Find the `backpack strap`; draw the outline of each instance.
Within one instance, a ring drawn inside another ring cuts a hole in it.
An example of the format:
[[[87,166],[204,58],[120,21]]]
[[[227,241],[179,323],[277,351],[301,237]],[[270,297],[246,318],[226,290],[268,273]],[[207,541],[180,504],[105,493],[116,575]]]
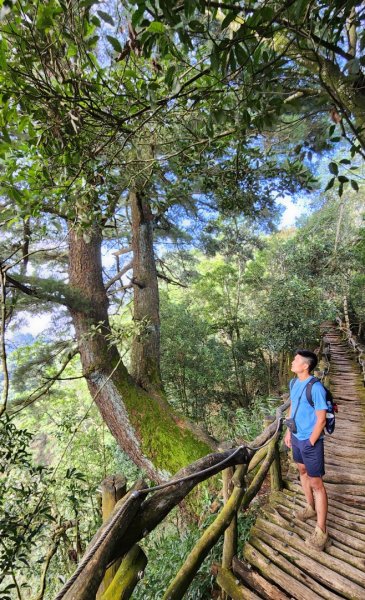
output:
[[[315,383],[321,381],[318,378],[313,376],[306,386],[306,398],[313,409],[314,407],[314,403],[312,397],[312,388]]]

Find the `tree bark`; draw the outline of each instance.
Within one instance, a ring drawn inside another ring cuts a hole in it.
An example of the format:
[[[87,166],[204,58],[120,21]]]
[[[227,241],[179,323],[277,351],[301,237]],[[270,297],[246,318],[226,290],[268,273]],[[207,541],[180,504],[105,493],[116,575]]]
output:
[[[131,373],[137,383],[147,391],[162,391],[162,384],[160,368],[160,329],[158,285],[153,243],[153,216],[149,202],[144,194],[132,190],[129,195],[129,199],[131,207],[132,227],[133,271],[134,301],[134,320],[138,330],[133,340],[131,354]]]
[[[69,230],[69,281],[74,301],[69,308],[75,329],[83,371],[87,381],[89,390],[97,405],[105,422],[120,446],[140,468],[144,469],[150,478],[156,481],[163,479],[166,471],[173,473],[180,468],[206,454],[216,447],[213,440],[197,427],[180,417],[175,416],[171,408],[162,394],[158,396],[148,393],[132,379],[122,361],[115,345],[111,343],[111,330],[108,315],[108,300],[102,277],[101,250],[102,237],[101,228],[97,224],[85,232],[73,225]]]

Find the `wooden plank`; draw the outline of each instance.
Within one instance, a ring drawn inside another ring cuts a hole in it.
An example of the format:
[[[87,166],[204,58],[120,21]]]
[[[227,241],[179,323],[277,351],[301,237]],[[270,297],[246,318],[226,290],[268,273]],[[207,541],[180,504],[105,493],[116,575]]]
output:
[[[328,530],[332,541],[338,541],[344,544],[348,547],[348,551],[352,553],[356,552],[355,556],[365,557],[365,547],[363,542],[358,540],[357,536],[352,535],[348,530],[339,526],[335,523],[328,523]],[[293,519],[292,513],[284,507],[278,507],[278,510],[282,516],[286,516],[289,521],[296,524],[298,522]],[[308,531],[313,531],[313,525],[309,525],[308,523],[300,523],[300,526]]]
[[[365,557],[364,553],[356,549],[352,545],[353,539],[349,537],[345,538],[342,533],[330,528],[329,529],[332,544],[343,551],[344,555],[348,555],[349,559],[348,560],[349,564],[353,564],[358,568],[362,568]],[[277,506],[276,511],[275,509],[271,509],[270,514],[275,510],[275,522],[285,528],[289,528],[296,533],[304,540],[313,530],[313,524],[293,520],[293,516],[288,510],[281,506]],[[267,510],[264,508],[262,512],[267,516]],[[332,545],[328,551],[330,554],[331,552]],[[279,517],[285,520],[280,522]],[[351,556],[355,560],[350,560]]]
[[[282,590],[281,590],[276,586],[268,581],[255,570],[251,568],[251,565],[247,564],[235,557],[234,558],[232,563],[233,569],[233,573],[243,581],[247,583],[250,588],[254,589],[266,600],[287,600],[291,598]]]
[[[329,600],[337,599],[345,597],[349,600],[364,600],[365,594],[365,589],[353,582],[339,575],[333,570],[329,569],[293,548],[286,545],[263,531],[254,528],[255,537],[252,538],[251,543],[258,549],[265,553],[270,559],[283,568],[287,568],[289,573],[298,579],[305,582],[308,587],[314,592]],[[283,561],[283,558],[286,562],[286,567]],[[314,549],[313,553],[318,554]]]
[[[265,578],[267,578],[272,582],[280,587],[289,591],[292,598],[296,600],[318,600],[318,598],[323,598],[323,596],[315,593],[306,585],[299,581],[277,566],[256,548],[249,543],[246,543],[244,549],[244,555],[245,559],[257,568]],[[293,566],[289,563],[288,563],[289,567]]]
[[[361,510],[361,508],[356,507],[348,505],[342,501],[334,500],[330,500],[329,507],[333,506],[340,510],[341,512],[346,511],[349,515],[353,515],[352,519],[361,522],[365,522],[365,511]],[[285,490],[281,493],[288,497],[292,497],[296,496],[296,493],[289,490]],[[304,502],[305,504],[304,495],[302,495],[300,499],[297,496],[297,503],[299,500]]]
[[[259,595],[255,592],[245,586],[237,580],[229,570],[218,566],[218,572],[216,580],[218,584],[228,595],[233,600],[261,600],[262,596]]]
[[[355,518],[347,511],[348,507],[347,505],[342,505],[341,509],[337,508],[337,502],[333,501],[328,504],[328,521],[330,522],[335,520],[343,526],[347,527],[351,530],[365,533],[365,514],[357,515],[357,513]],[[272,504],[281,503],[281,504],[294,512],[299,509],[306,506],[306,503],[304,499],[295,499],[293,500],[289,497],[284,497],[279,500],[277,498]]]
[[[327,576],[332,577],[334,570],[335,576],[339,575],[339,583],[346,586],[350,580],[356,584],[360,585],[364,588],[363,595],[365,599],[365,573],[361,570],[344,563],[343,561],[327,554],[327,552],[320,552],[306,545],[300,537],[296,534],[290,535],[281,527],[270,520],[259,518],[256,522],[252,533],[258,535],[267,543],[271,543],[262,536],[263,533],[269,535],[277,541],[274,543],[286,544],[283,548],[284,553],[288,551],[285,547],[290,546],[290,551],[293,549],[308,557],[312,561],[321,565],[326,569]],[[313,575],[317,576],[317,567],[313,566]],[[337,592],[342,593],[340,587],[334,588]],[[281,551],[279,546],[274,547]],[[262,530],[258,534],[256,530]],[[300,566],[297,560],[296,565]]]

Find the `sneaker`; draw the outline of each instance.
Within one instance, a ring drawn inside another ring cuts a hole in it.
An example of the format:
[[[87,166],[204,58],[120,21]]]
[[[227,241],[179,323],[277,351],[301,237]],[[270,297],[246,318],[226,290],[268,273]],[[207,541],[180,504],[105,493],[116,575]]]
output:
[[[316,526],[314,531],[311,536],[308,537],[305,541],[306,545],[310,546],[319,551],[323,551],[326,546],[328,547],[331,543],[329,539],[328,532],[324,533],[320,527]]]
[[[296,520],[297,519],[301,521],[305,521],[309,519],[313,518],[317,515],[315,510],[311,505],[307,504],[305,508],[300,510],[295,513]]]

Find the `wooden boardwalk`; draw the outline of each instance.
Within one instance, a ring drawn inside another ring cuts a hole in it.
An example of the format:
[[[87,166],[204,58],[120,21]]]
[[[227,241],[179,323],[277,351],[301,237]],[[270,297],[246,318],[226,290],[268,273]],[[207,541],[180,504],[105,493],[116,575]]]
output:
[[[294,465],[290,467],[285,484],[286,490],[270,495],[269,503],[262,508],[243,551],[243,560],[234,559],[233,570],[235,578],[240,584],[234,599],[300,600],[337,599],[365,600],[365,393],[362,378],[353,353],[337,328],[333,326],[328,328],[325,338],[331,344],[330,379],[331,390],[339,407],[335,434],[325,436],[326,470],[325,481],[329,499],[329,510],[328,527],[332,545],[323,552],[319,552],[305,545],[304,538],[314,530],[315,521],[300,522],[294,519],[295,510],[305,505],[305,499],[300,487]]]

